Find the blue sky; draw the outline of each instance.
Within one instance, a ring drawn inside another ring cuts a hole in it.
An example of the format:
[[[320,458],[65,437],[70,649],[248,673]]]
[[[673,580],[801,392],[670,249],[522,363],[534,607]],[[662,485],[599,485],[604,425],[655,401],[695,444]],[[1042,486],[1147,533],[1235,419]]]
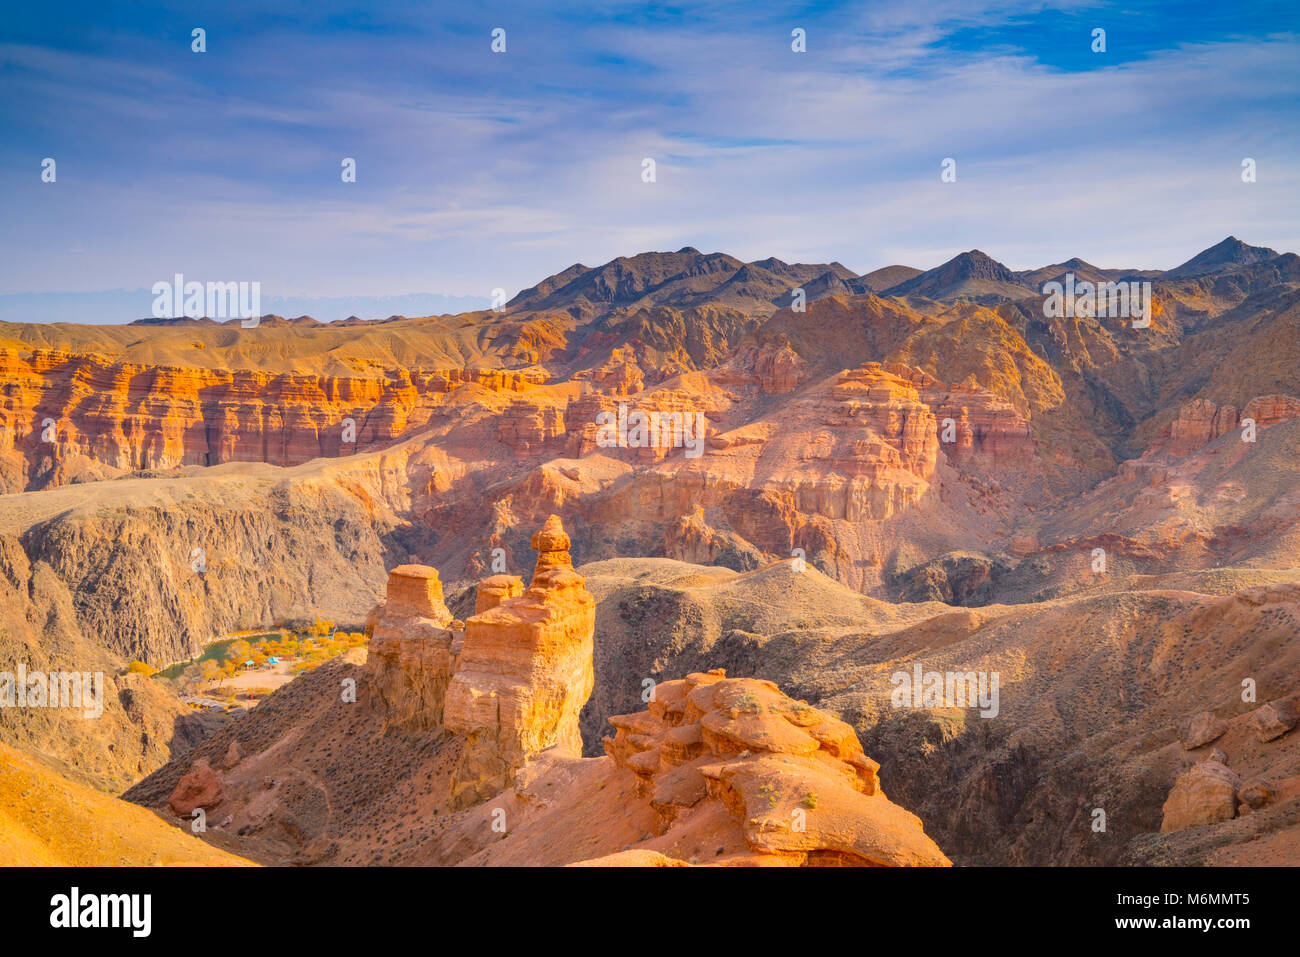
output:
[[[485,301],[495,286],[513,293],[577,261],[593,266],[619,255],[692,246],[742,257],[842,263],[859,272],[898,262],[926,268],[976,246],[1016,269],[1080,256],[1101,266],[1170,268],[1231,233],[1250,243],[1300,251],[1300,17],[1294,4],[998,4],[967,2],[626,4],[622,3],[390,4],[371,10],[323,1],[268,4],[9,4],[0,23],[0,305],[30,307],[32,294],[144,289],[181,271],[189,280],[261,281],[263,296],[294,300],[439,294]],[[80,299],[81,320],[128,319],[120,297]],[[191,53],[191,28],[207,30],[207,53]],[[342,158],[357,159],[357,183],[340,181]],[[944,157],[957,159],[957,183],[939,181]],[[1241,183],[1242,158],[1257,160],[1258,182]],[[492,28],[506,29],[507,53],[490,52]],[[42,158],[57,160],[57,183],[41,183]],[[807,53],[790,51],[792,28],[807,30]],[[642,158],[655,158],[657,182],[641,182]],[[1093,29],[1106,29],[1107,52],[1091,53]]]

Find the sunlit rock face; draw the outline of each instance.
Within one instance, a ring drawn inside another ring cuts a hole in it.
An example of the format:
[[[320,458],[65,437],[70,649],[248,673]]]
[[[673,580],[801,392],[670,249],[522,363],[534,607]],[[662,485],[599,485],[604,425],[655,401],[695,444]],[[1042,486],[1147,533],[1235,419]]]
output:
[[[444,717],[446,730],[466,736],[466,743],[453,787],[453,800],[459,804],[472,803],[506,788],[530,757],[551,748],[577,757],[582,751],[578,717],[593,688],[593,649],[595,601],[574,569],[568,549],[571,541],[555,515],[531,539],[538,561],[528,590],[507,598],[513,586],[490,578],[488,587],[480,591],[479,607],[488,606],[466,622],[458,669],[448,688]]]

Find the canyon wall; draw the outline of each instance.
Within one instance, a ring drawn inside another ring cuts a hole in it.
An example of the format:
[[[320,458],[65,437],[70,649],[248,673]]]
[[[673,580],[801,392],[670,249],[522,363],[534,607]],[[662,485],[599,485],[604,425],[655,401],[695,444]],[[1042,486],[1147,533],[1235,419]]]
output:
[[[345,456],[383,444],[425,424],[443,395],[471,384],[503,394],[527,389],[548,379],[544,371],[461,368],[435,370],[375,369],[371,374],[350,376],[229,370],[116,362],[94,354],[40,348],[27,352],[0,346],[0,494],[137,471],[252,461],[290,467],[319,457]]]

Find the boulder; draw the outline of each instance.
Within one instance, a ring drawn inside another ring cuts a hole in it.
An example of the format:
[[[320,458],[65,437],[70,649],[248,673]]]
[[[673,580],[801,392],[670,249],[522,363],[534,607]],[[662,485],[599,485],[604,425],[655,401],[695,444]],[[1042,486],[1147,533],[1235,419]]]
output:
[[[1260,742],[1268,742],[1276,739],[1287,733],[1300,721],[1300,717],[1293,702],[1289,700],[1275,700],[1265,704],[1253,712],[1249,720],[1249,726],[1255,733]]]
[[[1203,711],[1190,718],[1184,729],[1182,744],[1183,748],[1189,750],[1198,748],[1217,739],[1227,732],[1229,723],[1216,717],[1213,711]]]
[[[210,808],[221,802],[223,794],[221,776],[212,769],[207,759],[199,759],[179,781],[169,800],[169,805],[173,812],[180,816],[190,816],[195,808]]]
[[[1257,809],[1269,803],[1275,797],[1275,789],[1272,783],[1265,780],[1254,780],[1241,787],[1238,796],[1242,805],[1249,809]]]
[[[1201,761],[1178,776],[1163,807],[1162,834],[1187,828],[1216,823],[1235,817],[1237,812],[1237,791],[1241,784],[1241,778],[1218,761]]]

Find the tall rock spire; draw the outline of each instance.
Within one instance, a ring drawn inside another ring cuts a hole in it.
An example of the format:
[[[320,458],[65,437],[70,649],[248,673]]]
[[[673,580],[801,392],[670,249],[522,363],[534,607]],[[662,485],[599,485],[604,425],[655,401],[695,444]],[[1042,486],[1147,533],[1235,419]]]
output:
[[[511,785],[516,774],[533,755],[553,748],[577,758],[583,751],[578,718],[594,686],[593,664],[595,600],[585,587],[585,580],[574,571],[569,553],[570,540],[558,516],[553,514],[531,540],[539,555],[530,587],[521,595],[507,598],[467,620],[459,664],[447,690],[444,723],[447,730],[467,738],[453,782],[453,802],[460,808],[492,796]]]

